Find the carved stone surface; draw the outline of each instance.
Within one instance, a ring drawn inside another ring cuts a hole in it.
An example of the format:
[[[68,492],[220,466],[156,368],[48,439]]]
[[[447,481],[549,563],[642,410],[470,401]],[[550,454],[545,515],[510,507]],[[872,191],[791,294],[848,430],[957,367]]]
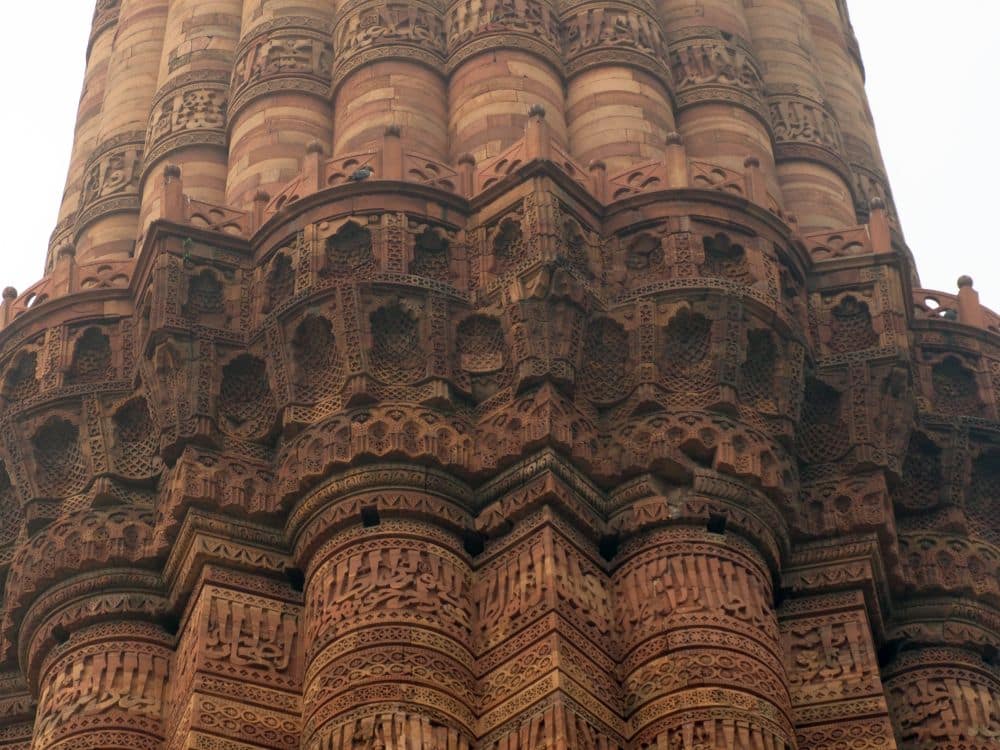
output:
[[[867,117],[844,3],[609,0],[344,0],[99,0],[68,188],[41,282],[0,300],[0,750],[330,750],[996,750],[1000,741],[1000,316],[983,307],[966,276],[955,295],[918,289]]]
[[[892,708],[898,738],[903,746],[917,748],[931,747],[953,750],[957,748],[995,748],[1000,731],[1000,677],[995,668],[988,665],[975,655],[955,649],[928,649],[900,655],[886,677],[887,695]]]

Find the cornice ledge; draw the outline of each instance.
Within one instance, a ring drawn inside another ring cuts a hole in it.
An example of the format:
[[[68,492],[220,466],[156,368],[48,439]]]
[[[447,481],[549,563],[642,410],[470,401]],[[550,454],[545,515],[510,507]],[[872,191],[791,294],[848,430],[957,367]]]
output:
[[[794,547],[781,577],[781,589],[794,596],[809,596],[853,590],[861,590],[865,598],[866,607],[877,642],[885,640],[885,622],[891,611],[888,576],[881,546],[877,534],[872,533],[799,544]]]
[[[191,508],[187,513],[163,569],[163,574],[171,610],[177,612],[183,610],[187,599],[194,590],[205,566],[212,565],[274,577],[283,577],[292,565],[286,552],[282,533],[260,524],[218,515]]]

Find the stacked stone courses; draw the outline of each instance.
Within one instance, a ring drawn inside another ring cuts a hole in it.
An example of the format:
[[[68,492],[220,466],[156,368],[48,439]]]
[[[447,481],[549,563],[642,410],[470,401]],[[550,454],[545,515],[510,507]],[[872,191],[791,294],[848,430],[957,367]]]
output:
[[[0,750],[1000,750],[1000,316],[983,307],[968,276],[953,294],[922,290],[898,222],[864,91],[864,69],[843,0],[97,0],[67,185],[40,282],[23,292],[4,289],[0,308]]]

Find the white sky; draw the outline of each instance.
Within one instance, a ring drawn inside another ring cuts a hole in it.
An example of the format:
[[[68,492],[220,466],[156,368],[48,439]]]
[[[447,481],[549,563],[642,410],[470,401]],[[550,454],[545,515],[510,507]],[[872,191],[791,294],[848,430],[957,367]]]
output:
[[[954,293],[958,275],[971,274],[984,304],[1000,311],[1000,240],[989,230],[1000,207],[1000,58],[996,53],[1000,5],[996,0],[848,0],[867,71],[869,96],[886,164],[906,236],[915,256],[924,286]],[[82,83],[84,53],[94,0],[40,0],[5,4],[8,27],[15,30],[0,47],[0,83],[5,94],[5,115],[0,118],[0,141],[4,155],[0,191],[8,216],[0,256],[0,287],[10,285],[21,291],[39,279],[49,236],[56,220],[69,157],[76,107]]]

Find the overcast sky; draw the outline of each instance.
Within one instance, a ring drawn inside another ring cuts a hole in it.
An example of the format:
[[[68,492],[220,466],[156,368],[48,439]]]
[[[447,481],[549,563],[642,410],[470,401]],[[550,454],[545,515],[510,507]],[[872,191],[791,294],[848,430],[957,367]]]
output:
[[[923,286],[954,293],[958,275],[969,274],[974,278],[984,304],[1000,311],[1000,240],[989,227],[1000,210],[1000,63],[995,35],[1000,24],[1000,0],[848,0],[867,70],[869,95],[884,156],[906,237],[916,258]],[[5,4],[8,27],[23,31],[9,34],[0,49],[0,76],[6,96],[5,116],[0,119],[0,146],[4,154],[0,184],[7,217],[0,259],[0,286],[14,285],[21,292],[40,277],[48,239],[56,220],[68,162],[76,107],[82,83],[84,53],[94,0],[38,0]]]

